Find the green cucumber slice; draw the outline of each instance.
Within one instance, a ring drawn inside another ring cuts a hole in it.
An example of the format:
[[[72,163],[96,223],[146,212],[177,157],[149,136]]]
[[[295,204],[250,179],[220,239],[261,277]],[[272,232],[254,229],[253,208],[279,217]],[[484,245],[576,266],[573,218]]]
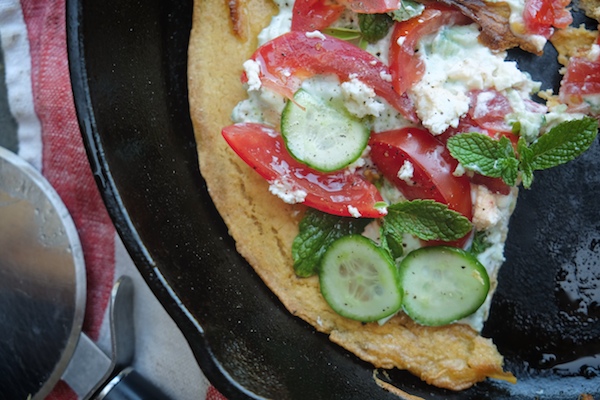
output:
[[[367,145],[370,133],[368,127],[342,107],[338,108],[300,88],[294,95],[294,100],[287,103],[282,113],[281,122],[281,132],[288,150],[293,157],[314,169],[325,172],[335,171],[344,168],[358,159],[362,154]]]
[[[414,320],[422,325],[436,326],[445,325],[465,317],[473,313],[483,304],[489,291],[490,285],[489,279],[486,269],[474,256],[464,250],[447,246],[435,246],[418,249],[408,254],[399,265],[400,284],[403,289],[403,307],[406,313]]]
[[[361,235],[349,235],[340,238],[333,242],[323,256],[319,273],[319,278],[322,295],[334,311],[345,317],[364,322],[376,321],[391,315],[398,311],[402,305],[402,292],[399,285],[398,269],[387,253],[371,240]]]

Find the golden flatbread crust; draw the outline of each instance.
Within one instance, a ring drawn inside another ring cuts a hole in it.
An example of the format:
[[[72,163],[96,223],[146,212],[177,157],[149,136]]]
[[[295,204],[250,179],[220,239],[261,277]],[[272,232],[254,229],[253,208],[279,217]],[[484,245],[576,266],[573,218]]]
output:
[[[462,390],[489,377],[514,381],[513,375],[502,370],[503,359],[490,339],[484,338],[467,325],[451,325],[443,327],[425,327],[416,324],[404,315],[397,316],[381,327],[375,323],[364,324],[341,317],[332,311],[320,294],[317,277],[297,278],[292,267],[291,244],[298,231],[298,225],[304,210],[303,206],[286,204],[268,192],[268,184],[234,154],[222,137],[221,128],[230,124],[230,111],[246,95],[240,82],[243,62],[250,57],[257,45],[256,36],[262,27],[268,24],[277,7],[263,0],[237,0],[245,9],[245,35],[234,35],[232,22],[230,16],[230,3],[222,0],[197,0],[195,4],[189,52],[189,94],[191,113],[197,141],[201,173],[206,180],[210,194],[237,245],[237,249],[290,312],[308,322],[319,331],[328,334],[331,340],[379,368],[398,368],[408,370],[430,384],[454,390]]]
[[[581,56],[582,53],[587,53],[593,43],[597,40],[598,32],[596,31],[589,31],[583,26],[578,27],[570,27],[556,31],[550,39],[558,54],[557,58],[559,63],[565,66],[567,65],[570,58],[574,56]]]
[[[588,17],[596,19],[596,20],[600,21],[600,0],[579,0],[579,7],[584,10],[585,13]]]

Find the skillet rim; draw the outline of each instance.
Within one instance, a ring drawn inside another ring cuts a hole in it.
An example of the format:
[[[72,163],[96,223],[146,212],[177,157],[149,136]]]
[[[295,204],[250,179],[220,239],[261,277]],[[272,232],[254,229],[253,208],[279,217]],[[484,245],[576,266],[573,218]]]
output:
[[[89,83],[85,61],[85,47],[81,20],[84,0],[67,0],[67,20],[69,60],[73,90],[79,124],[95,178],[110,215],[126,247],[146,281],[163,306],[173,318],[183,332],[204,372],[217,389],[230,398],[245,398],[255,396],[232,379],[213,357],[209,344],[204,334],[202,326],[196,321],[194,316],[177,296],[176,289],[161,272],[160,266],[152,255],[152,249],[147,248],[136,228],[135,219],[129,212],[125,205],[106,154],[101,135],[98,130],[88,84]],[[196,181],[202,186],[203,182],[196,164]],[[195,149],[195,142],[191,147]]]

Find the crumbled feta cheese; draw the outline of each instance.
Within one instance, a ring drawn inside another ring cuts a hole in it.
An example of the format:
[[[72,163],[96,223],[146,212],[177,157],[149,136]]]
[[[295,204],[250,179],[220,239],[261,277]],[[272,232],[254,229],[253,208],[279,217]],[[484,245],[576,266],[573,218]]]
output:
[[[525,96],[538,89],[540,84],[531,80],[529,75],[520,71],[515,62],[505,61],[506,53],[502,52],[496,53],[478,42],[478,26],[474,25],[446,27],[420,43],[419,50],[425,65],[424,77],[412,87],[409,94],[415,103],[417,114],[423,121],[423,125],[434,134],[442,134],[449,126],[456,127],[461,116],[465,115],[470,106],[469,93],[474,90],[496,89],[501,92],[508,89],[513,89]]]
[[[360,218],[362,216],[358,209],[355,207],[351,205],[348,205],[347,208],[350,215],[356,218]]]
[[[275,195],[282,199],[285,203],[290,204],[303,203],[307,195],[307,192],[303,190],[295,188],[292,183],[279,179],[277,179],[270,183],[269,189],[270,193]]]
[[[405,182],[410,185],[413,185],[414,183],[412,180],[414,171],[414,167],[412,163],[410,161],[406,160],[405,160],[403,164],[400,168],[397,174],[397,177]]]
[[[341,85],[342,93],[344,97],[346,107],[349,112],[360,118],[362,118],[368,115],[372,115],[378,117],[386,107],[376,99],[376,94],[374,89],[358,79],[355,75],[351,75],[350,81],[344,82]]]
[[[323,40],[327,39],[326,38],[319,30],[314,30],[316,31],[306,32],[305,35],[308,38],[317,38]]]
[[[466,171],[462,164],[459,163],[455,169],[452,174],[457,177],[463,176],[464,175]]]
[[[467,113],[469,109],[470,100],[468,95],[463,91],[457,91],[441,86],[426,84],[423,81],[413,86],[413,99],[415,103],[417,114],[421,119],[423,124],[432,134],[437,135],[442,134],[449,126],[457,127],[461,116]]]
[[[383,203],[381,206],[377,206],[373,207],[380,213],[380,215],[384,216],[388,214],[388,208],[387,204],[383,205]]]
[[[478,185],[476,191],[476,197],[474,205],[474,211],[472,220],[475,227],[478,231],[486,230],[497,224],[501,219],[501,214],[496,202],[496,198],[493,193],[489,191],[484,185]]]
[[[387,82],[392,82],[392,75],[386,71],[380,71],[380,75],[381,79]]]
[[[249,59],[243,63],[243,67],[246,74],[248,87],[248,91],[257,91],[261,88],[262,84],[260,77],[260,72],[261,70],[260,65],[256,60]]]
[[[596,44],[593,44],[591,47],[590,51],[587,53],[587,57],[590,61],[594,61],[593,62],[598,60],[600,56],[600,45]]]

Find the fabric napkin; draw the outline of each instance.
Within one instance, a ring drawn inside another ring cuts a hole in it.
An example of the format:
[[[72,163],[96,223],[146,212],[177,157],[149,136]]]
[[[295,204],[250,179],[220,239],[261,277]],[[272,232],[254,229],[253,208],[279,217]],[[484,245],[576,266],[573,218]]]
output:
[[[184,337],[154,297],[136,269],[119,239],[97,189],[85,152],[76,117],[69,77],[65,21],[66,9],[64,0],[0,0],[0,37],[4,62],[5,93],[12,118],[1,126],[0,144],[14,151],[42,172],[59,194],[71,214],[79,233],[86,263],[87,285],[87,299],[83,331],[109,355],[110,333],[107,321],[107,309],[111,289],[116,279],[125,274],[133,277],[135,289],[134,302],[136,334],[136,352],[134,367],[174,399],[200,399],[219,400],[223,398],[202,374]],[[48,399],[71,400],[77,397],[65,382],[59,382]]]

